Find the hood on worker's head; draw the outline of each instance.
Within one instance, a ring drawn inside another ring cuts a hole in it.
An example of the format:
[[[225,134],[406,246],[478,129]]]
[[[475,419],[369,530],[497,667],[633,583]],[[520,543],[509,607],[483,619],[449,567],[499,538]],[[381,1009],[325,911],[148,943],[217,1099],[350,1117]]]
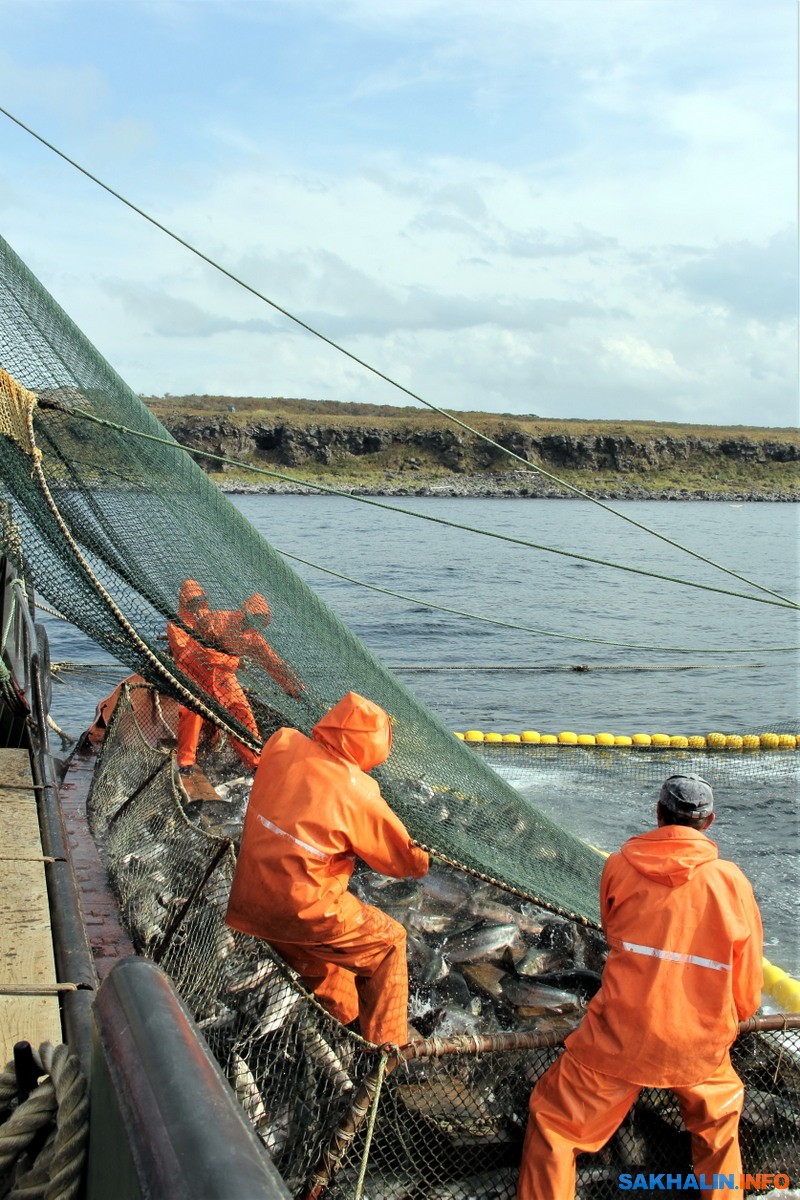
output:
[[[180,604],[185,604],[192,600],[200,599],[205,597],[205,592],[201,585],[194,579],[187,579],[181,585],[178,598]]]
[[[392,742],[392,729],[388,714],[377,704],[354,692],[347,692],[320,720],[312,729],[312,738],[329,750],[366,771],[384,762],[389,754]]]
[[[621,853],[624,859],[642,875],[648,879],[673,888],[681,886],[689,880],[698,868],[719,857],[718,847],[705,834],[685,826],[672,825],[662,827],[632,838],[622,846]]]
[[[254,593],[243,602],[242,610],[249,624],[258,629],[264,628],[270,623],[272,615],[270,606],[265,597],[258,593]]]

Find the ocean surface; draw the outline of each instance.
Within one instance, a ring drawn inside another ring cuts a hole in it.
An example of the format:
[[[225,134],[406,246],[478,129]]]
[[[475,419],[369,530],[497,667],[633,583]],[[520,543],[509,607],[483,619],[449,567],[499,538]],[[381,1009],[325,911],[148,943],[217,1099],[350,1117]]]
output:
[[[686,734],[796,729],[798,714],[798,623],[795,611],[729,593],[775,599],[594,506],[579,500],[395,498],[368,505],[337,497],[242,495],[230,499],[277,549],[409,599],[390,596],[299,563],[291,563],[328,606],[453,730],[648,733]],[[739,863],[753,882],[765,919],[768,958],[800,977],[800,817],[797,794],[799,756],[761,754],[691,763],[715,784],[719,811],[713,834],[723,854]],[[687,502],[614,502],[617,511],[780,595],[798,598],[798,508],[795,504]],[[523,794],[578,835],[607,851],[631,834],[651,827],[657,787],[615,777],[599,780],[581,768],[580,752],[558,752],[556,763],[534,770],[512,758],[492,761]],[[66,731],[77,732],[90,722],[96,701],[110,689],[105,677],[54,689],[53,716]],[[48,617],[52,660],[107,663],[109,656],[72,628]],[[466,525],[583,556],[580,560],[463,530],[445,522]],[[708,590],[599,565],[586,559],[600,559],[718,589]],[[434,604],[473,615],[464,617],[425,606]]]

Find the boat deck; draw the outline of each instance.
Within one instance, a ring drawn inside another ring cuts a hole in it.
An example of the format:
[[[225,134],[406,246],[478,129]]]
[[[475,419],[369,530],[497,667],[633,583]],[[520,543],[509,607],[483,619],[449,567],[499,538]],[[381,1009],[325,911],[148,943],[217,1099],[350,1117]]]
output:
[[[53,948],[50,914],[36,799],[28,751],[24,749],[0,749],[0,1056],[0,1066],[11,1060],[15,1043],[24,1039],[36,1048],[44,1041],[59,1043],[63,1040]]]

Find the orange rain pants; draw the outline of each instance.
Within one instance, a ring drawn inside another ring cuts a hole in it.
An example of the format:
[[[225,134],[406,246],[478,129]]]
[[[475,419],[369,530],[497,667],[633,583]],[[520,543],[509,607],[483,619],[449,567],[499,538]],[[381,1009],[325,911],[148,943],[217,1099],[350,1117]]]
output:
[[[260,735],[252,710],[234,670],[212,665],[205,661],[204,648],[199,648],[197,652],[191,653],[182,665],[197,683],[260,741]],[[203,718],[191,710],[182,707],[179,714],[177,757],[179,767],[195,765]],[[258,767],[259,755],[233,737],[229,742],[247,769],[252,772]]]
[[[617,1130],[641,1091],[640,1085],[601,1074],[577,1061],[567,1049],[539,1081],[532,1092],[516,1200],[574,1200],[576,1181],[576,1158],[579,1152],[597,1152]],[[738,1127],[744,1096],[742,1084],[727,1055],[717,1069],[702,1083],[670,1087],[677,1098],[683,1121],[691,1136],[693,1171],[698,1180],[702,1174],[709,1183],[714,1175],[734,1175],[738,1186],[742,1165],[738,1139]],[[700,1189],[701,1200],[726,1200],[743,1196],[738,1187],[731,1189]],[[647,1171],[646,1163],[638,1168]]]
[[[408,1040],[408,978],[406,956],[406,932],[403,926],[374,907],[360,904],[356,922],[323,944],[281,942],[270,938],[270,944],[298,974],[331,1014],[344,1025],[358,1017],[361,1036],[378,1046],[387,1042],[403,1046]]]

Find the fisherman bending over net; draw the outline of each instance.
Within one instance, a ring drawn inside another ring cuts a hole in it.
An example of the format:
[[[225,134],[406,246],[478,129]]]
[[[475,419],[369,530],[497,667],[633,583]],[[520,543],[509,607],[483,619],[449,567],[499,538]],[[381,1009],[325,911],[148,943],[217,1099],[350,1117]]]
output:
[[[347,890],[357,855],[375,871],[398,878],[424,876],[430,864],[426,853],[412,845],[409,833],[381,795],[378,784],[365,773],[387,759],[393,738],[388,714],[376,704],[350,691],[314,726],[310,738],[292,728],[280,728],[265,745],[250,796],[226,918],[232,928],[268,941],[342,1024],[350,1024],[358,1016],[361,1035],[374,1044],[407,1042],[408,983],[405,928],[379,910],[363,903]]]
[[[248,658],[265,671],[291,696],[299,696],[304,686],[286,662],[276,653],[263,636],[263,631],[271,620],[271,610],[265,598],[259,594],[251,595],[238,610],[211,610],[201,585],[190,579],[181,584],[177,613],[181,623],[169,622],[167,629],[168,641],[177,666],[220,704],[259,741],[260,735],[250,704],[236,676],[242,658]],[[203,722],[200,715],[182,706],[179,713],[177,759],[180,774],[190,777],[195,767]],[[259,755],[233,737],[231,744],[248,771],[256,771]],[[196,630],[202,641],[192,637],[189,630]]]

